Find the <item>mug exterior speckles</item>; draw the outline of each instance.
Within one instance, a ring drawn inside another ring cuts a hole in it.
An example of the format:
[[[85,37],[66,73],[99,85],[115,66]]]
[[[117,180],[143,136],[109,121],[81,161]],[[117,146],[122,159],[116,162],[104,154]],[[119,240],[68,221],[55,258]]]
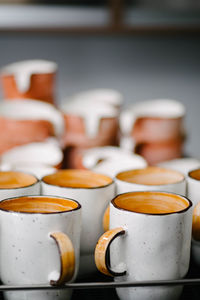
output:
[[[79,203],[73,200],[50,196],[45,197],[41,196],[27,196],[23,197],[13,198],[3,200],[0,204],[1,229],[0,242],[1,279],[3,283],[9,285],[32,284],[46,284],[59,285],[69,281],[74,281],[76,277],[79,265],[80,235],[81,226],[80,222],[81,216],[81,207]],[[23,291],[15,293],[11,292],[6,293],[6,298],[11,300],[15,299],[22,300],[28,299],[32,300],[37,299],[50,299],[55,300],[58,293],[55,291],[49,294],[48,291]],[[65,299],[69,299],[69,292],[65,291]]]
[[[195,207],[200,201],[200,169],[196,169],[194,170],[193,170],[188,173],[187,182],[187,197],[192,201],[194,205],[193,207]]]
[[[135,169],[128,171],[122,172],[117,174],[116,177],[117,194],[119,194],[134,191],[149,191],[147,190],[156,191],[162,191],[176,193],[185,196],[186,192],[186,181],[184,175],[174,170],[156,167],[148,167],[140,169]],[[139,175],[139,180],[138,178]]]
[[[40,183],[38,179],[35,176],[28,173],[21,172],[15,171],[0,171],[0,201],[7,198],[28,195],[39,195],[40,193]],[[11,184],[12,178],[14,178],[15,185]],[[20,181],[19,177],[22,177]],[[8,186],[5,186],[5,182],[6,184]]]
[[[89,171],[83,170],[65,170],[54,173],[54,176],[61,174],[61,177],[68,176],[65,180],[65,186],[61,186],[51,183],[52,184],[47,183],[47,178],[54,178],[51,175],[43,177],[41,184],[42,194],[58,195],[62,197],[69,197],[77,200],[82,205],[82,230],[81,234],[80,257],[80,263],[79,276],[82,276],[96,272],[93,255],[96,244],[99,237],[104,232],[103,227],[103,215],[109,203],[115,196],[115,184],[111,178],[107,176]],[[69,177],[74,181],[81,180],[77,183],[72,187],[68,186],[69,182]],[[91,185],[92,180],[97,182],[96,186]],[[81,186],[85,184],[87,185],[85,187]],[[99,182],[103,182],[100,185]]]
[[[110,206],[110,229],[100,238],[95,251],[95,259],[98,269],[105,274],[114,276],[115,281],[125,281],[130,282],[146,280],[156,280],[179,279],[184,277],[188,270],[189,266],[191,239],[192,217],[191,201],[179,195],[169,193],[157,192],[131,192],[119,195],[112,200]],[[143,287],[141,288],[129,288],[123,289],[117,288],[117,294],[121,300],[157,300],[178,299],[183,287]],[[141,207],[137,206],[137,209],[130,210],[117,203],[118,199],[125,201],[127,200],[128,206],[137,197],[140,203],[143,199],[147,199],[147,212],[150,208],[149,205],[154,197],[156,202],[155,208],[160,205],[158,202],[165,207],[164,199],[170,199],[177,202],[183,202],[182,209],[178,211],[176,207],[171,207],[168,213],[159,212],[149,213],[141,210]],[[110,264],[105,253],[110,254]]]

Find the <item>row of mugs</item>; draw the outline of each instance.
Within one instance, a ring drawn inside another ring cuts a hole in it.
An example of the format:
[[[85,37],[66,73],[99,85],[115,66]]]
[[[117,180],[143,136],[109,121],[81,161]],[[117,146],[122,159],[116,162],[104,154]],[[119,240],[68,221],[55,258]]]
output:
[[[189,265],[192,218],[192,202],[183,196],[165,192],[129,192],[117,196],[111,201],[110,230],[101,237],[96,247],[95,254],[95,259],[98,269],[104,274],[114,276],[116,280],[129,281],[159,279],[178,279],[186,275]],[[53,285],[60,285],[67,281],[73,281],[76,277],[78,271],[81,223],[81,206],[77,201],[56,196],[26,196],[17,197],[1,201],[0,205],[1,227],[1,253],[0,257],[1,279],[6,284],[20,284],[24,283],[35,284],[43,284],[49,282]],[[181,292],[182,287],[160,288],[142,288],[121,290],[117,288],[117,292],[121,300],[132,299],[134,294],[134,299],[177,299]],[[57,293],[39,292],[20,292],[16,293],[6,292],[6,299],[70,299],[70,292],[60,289]]]
[[[0,200],[10,197],[17,197],[25,195],[26,197],[13,200],[2,201],[0,208],[6,213],[1,225],[5,233],[1,238],[5,237],[9,243],[1,241],[7,256],[10,252],[12,263],[10,267],[16,270],[20,270],[20,276],[16,275],[19,281],[15,282],[14,278],[10,279],[10,272],[5,268],[1,275],[3,282],[16,284],[27,280],[27,274],[19,268],[26,266],[32,268],[33,262],[43,253],[56,256],[45,241],[45,233],[50,231],[49,241],[57,254],[56,243],[65,254],[62,270],[73,269],[72,266],[68,266],[66,261],[69,257],[73,266],[74,256],[78,260],[80,226],[82,231],[81,235],[80,246],[81,253],[79,275],[90,273],[95,270],[93,254],[96,243],[103,232],[102,221],[104,213],[110,201],[116,194],[114,181],[107,176],[83,170],[64,170],[44,177],[40,182],[33,176],[28,174],[11,172],[0,172]],[[175,192],[185,196],[186,183],[183,175],[175,171],[153,167],[149,167],[144,169],[121,172],[116,176],[117,194],[131,191],[144,190]],[[184,214],[176,214],[177,210],[190,211],[186,219],[191,221],[191,202],[181,196],[158,193],[156,198],[147,193],[141,192],[140,202],[150,196],[150,202],[156,202],[157,211],[152,212],[148,204],[145,211],[136,211],[137,216],[139,212],[138,222],[145,232],[143,238],[146,245],[145,239],[152,239],[152,249],[156,249],[156,244],[149,231],[150,225],[144,229],[145,224],[140,216],[148,214],[148,220],[152,222],[152,226],[158,226],[158,236],[166,236],[168,231],[173,232],[174,226]],[[168,244],[174,251],[181,245],[185,245],[179,234],[190,244],[191,236],[191,225],[186,226],[183,219],[181,230],[178,226],[175,231],[179,233],[173,235],[174,242]],[[112,201],[110,214],[108,214],[108,218],[104,217],[104,226],[110,222],[110,229],[117,227],[127,227],[129,214],[121,218],[125,221],[112,224]],[[117,207],[121,212],[133,210],[129,208],[131,201],[135,201],[133,194],[129,200],[127,194],[116,197],[126,197],[123,201],[119,200]],[[64,274],[59,281],[59,271],[54,271],[49,278],[55,282],[59,283],[69,278],[69,274]],[[119,251],[114,250],[114,258],[117,253],[123,256],[132,246],[124,238],[122,243],[127,249],[121,251],[124,246],[120,246]],[[59,263],[51,259],[54,264],[52,269],[48,262],[48,266],[44,267],[39,259],[39,264],[42,268],[41,273],[45,270],[55,270]],[[32,253],[32,258],[28,264],[22,261],[22,247],[25,254]],[[161,202],[170,206],[170,211],[161,212],[159,206]],[[75,247],[75,256],[72,255],[73,251],[65,252],[65,244]],[[71,226],[58,223],[62,220],[66,221],[71,215]],[[52,195],[48,197],[28,198],[27,195]],[[174,217],[171,231],[167,229],[168,217],[170,225]],[[67,197],[78,200],[80,205],[72,200],[62,201]],[[162,226],[157,223],[160,219],[154,216],[161,214]],[[171,204],[175,201],[181,202],[179,208]],[[37,279],[31,278],[31,283],[38,283]],[[184,258],[185,262],[185,271],[189,262]],[[82,209],[82,222],[79,214]],[[125,230],[119,229],[118,235]],[[198,178],[190,178],[194,181],[198,181]],[[130,219],[136,224],[131,214]],[[73,212],[64,214],[66,210]],[[183,271],[179,277],[185,276]],[[152,259],[152,269],[155,267]],[[130,239],[135,242],[129,233]],[[186,227],[188,231],[185,237]],[[148,247],[144,246],[146,252]],[[65,233],[70,239],[66,238]],[[14,202],[18,204],[13,206]],[[123,206],[125,201],[127,205]],[[182,259],[180,264],[182,268]],[[156,237],[157,243],[160,244]],[[48,212],[48,216],[44,212]],[[27,226],[23,225],[27,222]]]

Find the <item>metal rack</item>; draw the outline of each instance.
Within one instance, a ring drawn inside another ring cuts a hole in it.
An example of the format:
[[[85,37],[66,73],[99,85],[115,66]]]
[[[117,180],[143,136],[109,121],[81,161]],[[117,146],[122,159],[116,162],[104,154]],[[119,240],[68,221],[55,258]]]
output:
[[[131,287],[146,287],[152,286],[156,288],[158,286],[166,286],[183,285],[184,287],[182,295],[180,300],[199,300],[200,296],[200,270],[192,261],[188,274],[185,279],[173,280],[161,280],[149,281],[127,282],[114,282],[109,278],[97,273],[94,277],[85,279],[87,280],[66,284],[61,287],[53,287],[49,285],[20,285],[16,286],[10,285],[0,285],[0,291],[14,291],[45,290],[70,289],[74,290],[72,300],[76,300],[80,299],[85,300],[98,300],[102,299],[107,300],[119,300],[115,291],[116,287],[124,288]],[[1,298],[0,299],[3,299],[3,295]]]

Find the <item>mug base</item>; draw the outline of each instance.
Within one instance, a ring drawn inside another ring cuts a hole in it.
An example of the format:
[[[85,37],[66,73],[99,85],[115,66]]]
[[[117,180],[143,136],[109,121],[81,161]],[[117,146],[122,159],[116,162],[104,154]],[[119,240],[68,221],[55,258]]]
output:
[[[183,288],[182,286],[178,286],[174,287],[150,287],[122,288],[117,288],[116,291],[118,296],[120,300],[162,300],[177,300],[180,298]]]
[[[44,290],[42,291],[13,291],[5,292],[3,293],[4,299],[5,300],[70,300],[72,295],[72,291],[70,290],[52,290],[54,291],[48,290]]]

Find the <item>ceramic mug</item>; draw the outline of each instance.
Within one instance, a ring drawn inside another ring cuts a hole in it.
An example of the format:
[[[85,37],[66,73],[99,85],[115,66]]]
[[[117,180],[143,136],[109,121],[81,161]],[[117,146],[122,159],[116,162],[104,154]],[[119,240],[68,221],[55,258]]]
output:
[[[153,165],[162,161],[182,157],[183,146],[185,134],[183,126],[183,122],[185,114],[185,109],[181,102],[169,99],[157,99],[136,103],[124,111],[122,113],[120,117],[120,127],[122,140],[120,141],[121,146],[136,152],[138,154],[143,156],[149,164]]]
[[[111,89],[104,89],[100,88],[102,89],[89,90],[80,92],[74,95],[69,99],[64,99],[64,102],[73,101],[80,102],[80,105],[82,105],[82,101],[86,100],[90,102],[92,103],[90,104],[101,102],[108,104],[120,110],[124,100],[123,96],[119,91]]]
[[[194,170],[193,170],[188,173],[187,182],[187,195],[189,199],[193,202],[194,206],[195,207],[200,201],[200,169],[196,169]]]
[[[187,177],[189,172],[195,169],[200,168],[200,160],[195,158],[189,157],[184,157],[178,159],[168,160],[158,164],[157,166],[161,167],[168,168],[178,171],[185,175]]]
[[[40,183],[38,179],[34,176],[27,173],[20,172],[16,171],[0,171],[0,201],[9,197],[13,197],[27,195],[39,195],[40,193]]]
[[[104,174],[114,178],[116,174],[123,170],[128,170],[131,168],[143,168],[147,166],[146,161],[140,156],[124,150],[118,147],[106,146],[108,147],[98,147],[86,150],[85,151],[82,156],[82,163],[85,168],[92,170],[95,172]]]
[[[116,176],[117,194],[133,191],[140,191],[151,190],[160,191],[173,192],[178,194],[185,195],[186,191],[186,183],[184,175],[176,171],[168,169],[156,167],[146,167],[146,168],[131,170],[122,172],[117,174]]]
[[[22,165],[25,166],[29,166],[30,164],[41,165],[45,165],[48,167],[56,168],[60,168],[62,165],[63,159],[63,155],[62,151],[58,145],[55,143],[54,145],[54,140],[52,137],[53,141],[49,140],[49,139],[43,142],[31,143],[28,144],[15,147],[7,151],[3,154],[1,156],[1,163],[6,165],[7,164],[14,167]]]
[[[81,219],[81,205],[76,201],[69,199],[50,196],[23,196],[25,197],[12,198],[4,200],[0,203],[1,229],[0,246],[1,279],[3,283],[9,285],[32,284],[43,284],[60,285],[68,281],[72,281],[76,278],[79,262]],[[53,299],[68,299],[68,291],[63,292],[33,291],[26,292],[11,292],[5,293],[7,299]]]
[[[57,64],[53,62],[44,60],[27,60],[10,64],[1,69],[1,75],[3,90],[6,99],[11,100],[14,98],[24,98],[26,99],[31,98],[55,104],[55,77],[57,69]]]
[[[194,207],[193,214],[192,234],[192,257],[195,263],[196,264],[197,264],[199,268],[200,264],[200,202],[198,202],[198,204]]]
[[[118,119],[119,113],[117,109],[110,105],[106,103],[102,102],[95,102],[87,101],[87,99],[83,99],[82,101],[72,101],[65,104],[61,107],[64,115],[65,125],[65,132],[63,138],[63,147],[69,147],[71,146],[76,147],[87,148],[110,145],[117,145],[118,141],[118,129],[119,131]]]
[[[98,270],[107,275],[114,276],[115,281],[125,281],[130,282],[146,280],[170,280],[183,278],[186,274],[189,268],[192,222],[192,202],[186,198],[176,194],[161,192],[133,192],[121,194],[117,196],[111,201],[110,208],[110,230],[102,235],[97,244],[95,251],[95,260]],[[145,300],[150,299],[159,300],[178,299],[183,287],[143,287],[141,288],[129,288],[123,289],[117,288],[117,294],[121,300]]]
[[[132,137],[136,143],[145,143],[164,142],[176,139],[178,137],[184,135],[183,126],[183,121],[185,114],[185,108],[182,103],[175,100],[167,99],[155,99],[136,103],[127,109],[123,111],[120,117],[120,128],[123,135]]]
[[[75,199],[82,205],[82,225],[80,259],[80,267],[79,276],[88,275],[96,271],[93,256],[94,251],[98,238],[103,232],[103,215],[108,204],[115,195],[115,184],[111,178],[107,176],[89,171],[85,170],[63,170],[47,176],[43,177],[41,183],[41,191],[43,195],[47,194],[56,195],[63,197],[70,197]]]
[[[23,99],[15,99],[12,101],[2,101],[0,104],[0,129],[1,127],[0,135],[0,154],[1,154],[12,148],[17,146],[35,142],[42,142],[46,141],[49,137],[54,137],[59,140],[60,140],[64,132],[64,120],[62,115],[53,105],[40,101],[36,101],[32,99],[27,100]]]

